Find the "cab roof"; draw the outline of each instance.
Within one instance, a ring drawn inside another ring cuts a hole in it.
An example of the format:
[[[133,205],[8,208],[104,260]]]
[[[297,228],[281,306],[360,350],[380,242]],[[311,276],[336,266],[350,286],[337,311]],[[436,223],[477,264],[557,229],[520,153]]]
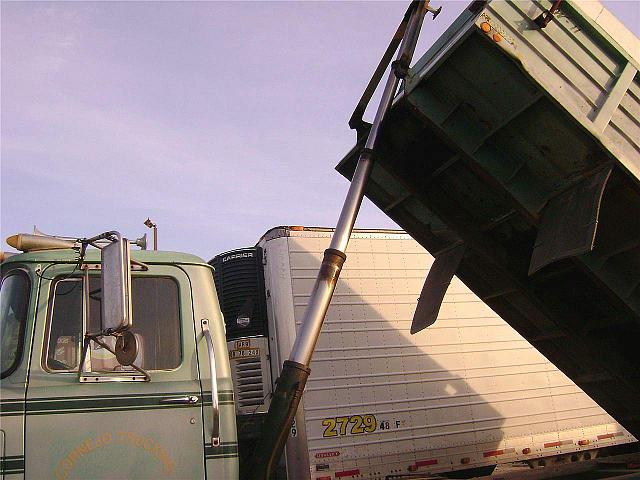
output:
[[[74,249],[53,249],[51,250],[40,250],[21,253],[7,257],[2,264],[17,263],[77,263],[79,251]],[[185,253],[168,251],[138,250],[131,250],[131,258],[140,262],[151,264],[195,264],[209,267],[206,262],[199,257],[194,255]],[[96,263],[100,261],[100,254],[98,250],[94,249],[90,249],[86,251],[85,261],[91,263]]]

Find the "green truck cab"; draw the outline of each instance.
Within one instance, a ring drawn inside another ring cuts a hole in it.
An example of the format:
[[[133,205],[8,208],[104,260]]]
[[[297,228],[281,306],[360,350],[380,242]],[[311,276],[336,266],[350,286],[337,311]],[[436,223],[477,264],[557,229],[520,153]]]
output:
[[[225,339],[225,333],[210,266],[198,257],[181,253],[149,251],[131,251],[130,285],[132,326],[112,335],[92,336],[92,332],[104,332],[100,250],[88,249],[81,262],[78,249],[58,249],[27,252],[9,257],[2,263],[1,348],[2,364],[1,397],[1,478],[197,478],[238,479],[238,451],[232,381]],[[122,365],[120,361],[128,356],[132,365]],[[129,339],[123,347],[116,342]]]

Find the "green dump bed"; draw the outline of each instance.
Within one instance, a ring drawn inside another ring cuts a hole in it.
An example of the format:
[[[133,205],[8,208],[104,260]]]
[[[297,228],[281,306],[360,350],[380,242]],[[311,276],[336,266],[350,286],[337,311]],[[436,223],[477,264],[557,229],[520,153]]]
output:
[[[549,1],[474,2],[415,65],[384,124],[366,196],[445,264],[452,249],[465,248],[456,273],[469,287],[623,425],[640,439],[640,113],[639,42],[597,2],[575,3],[564,1],[544,29],[535,22],[552,5]],[[350,179],[360,148],[358,144],[336,168]]]

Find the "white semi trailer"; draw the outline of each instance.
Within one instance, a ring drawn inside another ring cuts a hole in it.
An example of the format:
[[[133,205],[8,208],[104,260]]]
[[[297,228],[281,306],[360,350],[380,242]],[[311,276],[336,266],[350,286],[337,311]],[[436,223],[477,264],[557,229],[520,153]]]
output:
[[[312,372],[286,446],[286,468],[289,479],[394,478],[423,473],[481,474],[492,470],[498,462],[527,461],[533,466],[553,464],[560,455],[568,462],[591,458],[603,447],[634,441],[632,436],[455,277],[450,285],[435,324],[414,336],[409,331],[417,300],[433,259],[413,238],[398,230],[356,230],[346,250],[349,258],[340,277],[310,367]],[[219,299],[225,319],[231,368],[234,382],[240,451],[248,451],[258,432],[283,361],[289,355],[325,249],[332,236],[331,228],[275,227],[264,234],[255,247],[223,253],[212,260]]]

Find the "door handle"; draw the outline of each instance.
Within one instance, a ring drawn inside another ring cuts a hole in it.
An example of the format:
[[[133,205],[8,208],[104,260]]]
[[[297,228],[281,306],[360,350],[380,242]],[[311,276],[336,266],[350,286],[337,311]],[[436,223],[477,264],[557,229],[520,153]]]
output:
[[[198,401],[198,397],[194,395],[186,396],[167,398],[161,400],[160,403],[165,404],[196,404]]]
[[[211,438],[213,447],[217,447],[220,446],[220,428],[219,407],[217,381],[215,357],[208,319],[201,319],[203,333],[207,346],[209,362],[211,381],[212,409],[212,431]]]

